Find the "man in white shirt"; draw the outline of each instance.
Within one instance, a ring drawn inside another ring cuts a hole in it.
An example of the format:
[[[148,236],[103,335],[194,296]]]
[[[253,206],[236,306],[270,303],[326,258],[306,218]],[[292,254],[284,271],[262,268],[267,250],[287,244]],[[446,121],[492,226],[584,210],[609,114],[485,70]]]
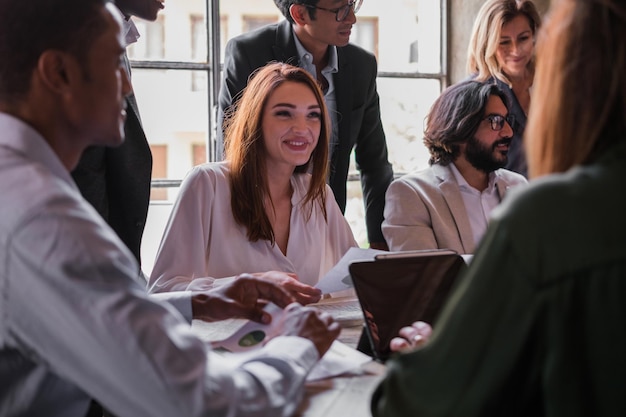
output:
[[[69,173],[87,146],[116,146],[123,141],[124,97],[131,89],[122,61],[124,50],[119,12],[104,0],[0,0],[0,196],[0,362],[0,416],[84,417],[92,397],[117,416],[291,415],[298,403],[306,374],[339,334],[339,326],[328,316],[293,303],[286,310],[282,335],[271,340],[253,356],[238,362],[216,354],[189,331],[191,317],[213,321],[235,316],[267,321],[260,308],[262,298],[285,307],[292,299],[267,279],[240,277],[233,285],[202,293],[166,293],[158,298],[146,295],[145,284],[136,279],[138,264],[129,250],[91,206],[81,196]]]
[[[465,81],[447,88],[434,103],[426,119],[424,142],[430,153],[429,167],[419,172],[408,174],[394,181],[387,190],[382,230],[391,251],[438,249],[451,249],[462,254],[473,254],[487,227],[492,209],[499,205],[508,188],[528,182],[523,176],[504,169],[512,134],[511,119],[508,113],[508,101],[505,95],[496,85],[470,81]]]

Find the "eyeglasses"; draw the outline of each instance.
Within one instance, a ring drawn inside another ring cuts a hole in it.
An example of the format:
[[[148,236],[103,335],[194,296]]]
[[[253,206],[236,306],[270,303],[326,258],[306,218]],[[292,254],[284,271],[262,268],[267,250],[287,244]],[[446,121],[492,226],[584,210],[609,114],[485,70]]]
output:
[[[346,19],[352,7],[354,13],[356,14],[359,10],[362,4],[363,0],[350,0],[347,4],[339,8],[331,9],[311,5],[303,4],[304,7],[327,11],[335,14],[335,18],[337,22],[341,22]]]
[[[491,114],[487,116],[482,120],[489,120],[491,129],[495,131],[499,131],[503,129],[505,121],[512,127],[515,121],[514,115],[510,114],[505,117],[499,114]]]

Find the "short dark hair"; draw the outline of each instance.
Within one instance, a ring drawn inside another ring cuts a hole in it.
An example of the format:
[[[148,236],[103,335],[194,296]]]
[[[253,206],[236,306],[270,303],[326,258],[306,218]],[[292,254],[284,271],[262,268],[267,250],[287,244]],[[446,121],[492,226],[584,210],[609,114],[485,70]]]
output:
[[[424,134],[424,143],[430,153],[429,164],[438,163],[442,165],[447,165],[455,160],[459,154],[461,145],[474,136],[483,118],[488,100],[493,95],[500,97],[508,110],[509,106],[508,99],[503,91],[495,84],[468,80],[448,87],[436,100],[432,106],[426,118],[426,124]]]
[[[32,73],[42,53],[47,50],[54,49],[70,52],[76,56],[80,62],[84,62],[93,40],[104,31],[106,27],[100,11],[108,0],[0,0],[0,99],[6,101],[17,99],[28,92]]]
[[[319,0],[274,0],[276,7],[280,10],[283,15],[293,25],[294,21],[290,14],[289,9],[292,4],[296,4],[308,6],[316,6],[319,2]],[[316,15],[316,9],[312,7],[308,7],[308,12],[311,19],[315,21]]]

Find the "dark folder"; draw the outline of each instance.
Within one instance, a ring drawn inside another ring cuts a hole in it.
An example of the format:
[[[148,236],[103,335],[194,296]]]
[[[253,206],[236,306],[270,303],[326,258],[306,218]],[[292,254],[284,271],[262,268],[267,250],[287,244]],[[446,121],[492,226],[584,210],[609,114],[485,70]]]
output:
[[[353,262],[349,267],[350,274],[365,318],[365,327],[359,349],[382,362],[386,361],[391,354],[389,344],[392,338],[396,336],[401,328],[419,320],[433,325],[458,276],[466,264],[462,256],[451,250],[392,252],[382,255],[377,255],[374,260]]]

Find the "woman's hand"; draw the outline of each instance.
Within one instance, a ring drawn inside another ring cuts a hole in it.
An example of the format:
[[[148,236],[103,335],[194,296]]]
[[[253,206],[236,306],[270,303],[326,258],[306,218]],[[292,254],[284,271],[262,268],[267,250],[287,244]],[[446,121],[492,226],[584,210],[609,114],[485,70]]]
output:
[[[432,327],[428,324],[419,320],[410,326],[403,327],[399,332],[399,336],[392,339],[390,343],[390,347],[391,351],[396,352],[408,351],[416,349],[423,346],[430,338],[432,331]]]
[[[305,305],[318,302],[321,298],[321,290],[298,281],[296,274],[276,271],[271,271],[263,273],[256,273],[252,275],[275,282],[282,288],[288,292],[298,303]]]

